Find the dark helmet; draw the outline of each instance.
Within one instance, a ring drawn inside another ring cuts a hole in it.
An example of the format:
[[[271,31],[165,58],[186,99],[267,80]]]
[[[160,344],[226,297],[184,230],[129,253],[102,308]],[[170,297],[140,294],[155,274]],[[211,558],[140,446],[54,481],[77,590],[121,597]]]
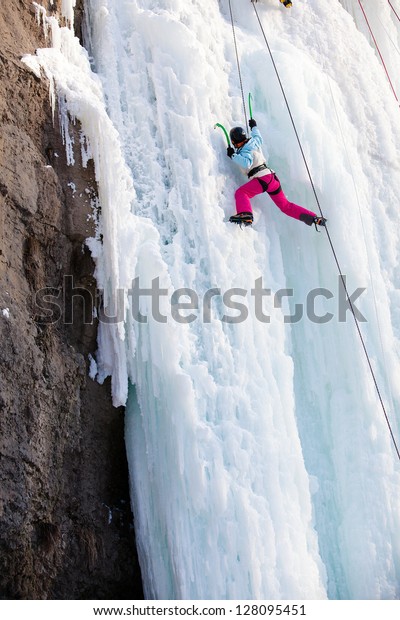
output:
[[[233,144],[238,144],[246,140],[247,136],[244,129],[241,127],[235,127],[230,130],[230,138]]]

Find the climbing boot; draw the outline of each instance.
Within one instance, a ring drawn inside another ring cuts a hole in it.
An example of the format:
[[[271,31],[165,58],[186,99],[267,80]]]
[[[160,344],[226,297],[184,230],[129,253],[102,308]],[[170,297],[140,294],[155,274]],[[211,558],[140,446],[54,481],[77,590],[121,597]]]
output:
[[[292,7],[292,3],[291,0],[280,0],[281,3],[287,8],[288,8]]]
[[[250,212],[242,212],[235,215],[232,215],[229,220],[232,223],[239,224],[237,225],[244,226],[248,226],[252,225],[253,221],[253,214]]]

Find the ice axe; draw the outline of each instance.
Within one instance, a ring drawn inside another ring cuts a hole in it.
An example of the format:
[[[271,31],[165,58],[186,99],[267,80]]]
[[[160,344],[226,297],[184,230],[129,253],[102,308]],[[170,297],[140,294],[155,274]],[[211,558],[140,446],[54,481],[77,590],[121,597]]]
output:
[[[230,139],[227,131],[223,125],[219,123],[217,123],[214,125],[214,129],[218,127],[224,132],[227,142],[228,147],[231,146]]]

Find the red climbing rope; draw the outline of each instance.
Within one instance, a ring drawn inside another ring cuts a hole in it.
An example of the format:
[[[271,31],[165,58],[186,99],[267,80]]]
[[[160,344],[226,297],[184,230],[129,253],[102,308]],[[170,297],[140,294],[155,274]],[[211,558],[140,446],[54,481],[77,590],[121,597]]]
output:
[[[376,40],[373,33],[369,22],[361,1],[362,0],[358,0],[361,9],[365,19],[371,35],[380,58],[390,84],[392,90],[397,102],[399,102],[399,101],[394,88],[387,69],[383,58]]]
[[[389,4],[392,10],[395,14],[397,18],[399,21],[400,23],[400,18],[398,14],[392,4],[390,0],[388,0],[388,4]]]

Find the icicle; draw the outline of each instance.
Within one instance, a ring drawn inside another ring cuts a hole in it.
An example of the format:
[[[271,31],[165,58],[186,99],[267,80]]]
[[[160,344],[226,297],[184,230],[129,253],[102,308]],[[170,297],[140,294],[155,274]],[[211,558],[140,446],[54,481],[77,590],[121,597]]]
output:
[[[93,158],[93,156],[88,137],[84,134],[82,130],[80,132],[81,158],[82,156],[82,165],[85,169],[87,167],[87,163]]]
[[[62,12],[63,17],[65,17],[68,26],[72,31],[74,24],[74,9],[76,5],[76,0],[62,0],[61,12]]]
[[[56,49],[60,50],[61,46],[61,34],[60,27],[58,21],[56,17],[47,17],[46,19],[48,27],[51,31],[51,41],[52,47],[56,48]]]
[[[58,100],[59,115],[59,119],[61,130],[62,135],[63,143],[66,149],[67,163],[69,165],[75,165],[74,152],[74,138],[70,134],[69,130],[70,118],[68,112],[67,102],[66,101],[65,96],[60,96]]]
[[[73,30],[74,24],[74,11],[76,4],[76,0],[62,0],[61,7],[61,13],[64,18],[69,29]],[[37,24],[42,24],[45,38],[47,39],[48,35],[49,25],[51,18],[48,17],[45,7],[44,7],[36,2],[32,2],[35,8]],[[53,0],[50,3],[52,7],[54,4]]]
[[[42,25],[45,38],[47,41],[49,27],[47,15],[46,10],[44,7],[35,2],[33,2],[33,4],[35,8],[36,18],[38,25]]]

